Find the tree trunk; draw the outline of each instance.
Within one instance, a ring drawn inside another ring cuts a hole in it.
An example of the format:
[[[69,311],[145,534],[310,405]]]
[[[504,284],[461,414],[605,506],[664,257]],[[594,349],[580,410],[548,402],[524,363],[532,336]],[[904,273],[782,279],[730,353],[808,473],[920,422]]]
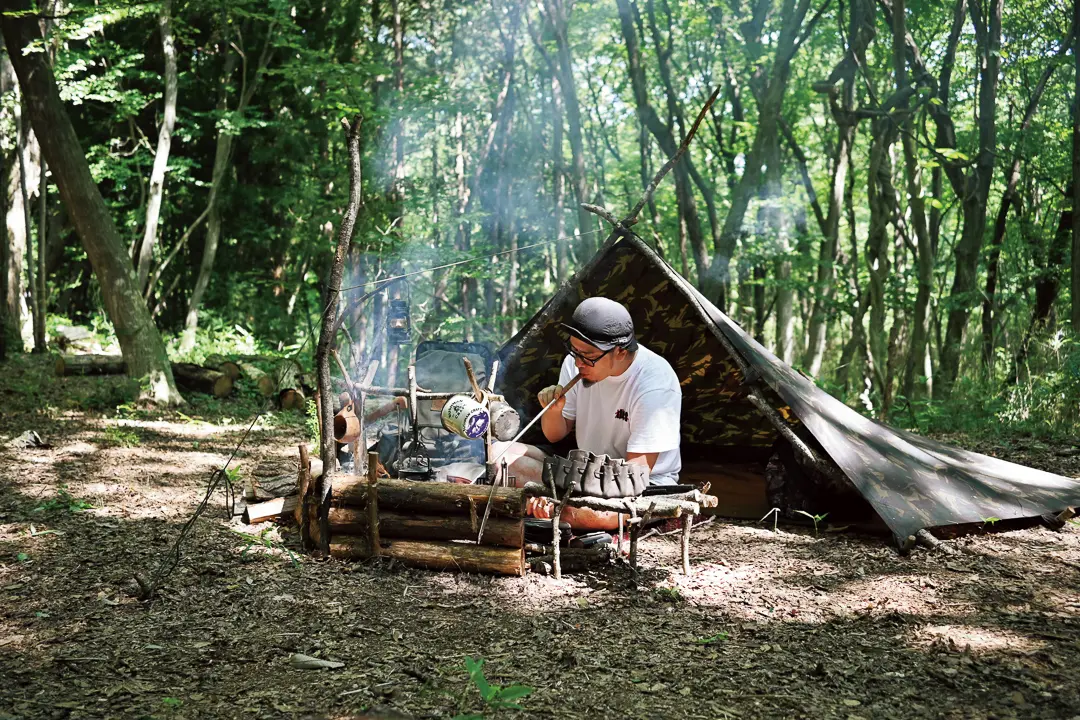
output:
[[[179,349],[181,353],[189,352],[194,346],[201,301],[210,281],[222,229],[222,213],[221,204],[224,187],[227,183],[231,160],[231,151],[235,135],[220,130],[218,134],[207,209],[207,232],[198,275],[190,297]],[[255,92],[272,55],[271,42],[273,34],[273,22],[267,28],[263,46],[251,78],[243,75],[240,95],[234,112],[240,115],[244,112]],[[219,87],[218,112],[223,113],[228,110],[228,86],[239,63],[239,53],[232,50],[231,45],[223,40],[221,46],[226,53],[226,57]],[[246,72],[246,61],[241,69]]]
[[[207,209],[207,229],[199,269],[189,302],[179,349],[181,353],[188,353],[194,348],[198,319],[198,311],[204,294],[209,284],[220,238],[222,222],[221,207],[221,197],[227,180],[232,144],[235,137],[230,133],[218,131]],[[217,111],[222,114],[228,110],[228,86],[239,63],[238,56],[224,44],[227,54],[219,87]]]
[[[629,61],[629,71],[639,120],[655,138],[663,153],[669,158],[675,155],[679,146],[670,127],[662,121],[649,101],[646,80],[631,7],[628,0],[618,0],[620,23]],[[685,221],[688,235],[697,260],[697,285],[703,288],[708,280],[708,259],[692,186],[686,164],[688,158],[684,156],[683,161],[676,164],[672,171],[674,178],[678,213]]]
[[[791,61],[800,46],[796,45],[797,36],[810,5],[809,0],[783,0],[781,11],[782,24],[770,73],[759,103],[758,123],[751,149],[746,155],[743,173],[732,194],[730,208],[724,222],[709,274],[711,281],[717,285],[710,299],[716,299],[721,310],[730,284],[730,260],[742,235],[745,216],[752,198],[756,195],[762,179],[763,157],[770,143],[775,142],[782,105],[790,74]]]
[[[36,293],[37,299],[34,318],[34,353],[43,353],[46,349],[46,317],[48,306],[47,279],[46,281],[47,265],[48,223],[46,163],[42,157],[40,164],[38,199],[39,207],[37,269],[36,279],[37,283]]]
[[[979,258],[983,244],[986,224],[986,209],[996,157],[996,100],[999,78],[1003,0],[992,0],[989,4],[990,15],[985,25],[977,2],[968,7],[975,27],[980,69],[978,98],[979,108],[979,149],[974,167],[968,172],[961,188],[956,188],[962,200],[964,227],[954,251],[956,260],[954,280],[950,294],[948,322],[942,352],[940,374],[942,379],[938,386],[946,395],[950,394],[958,375],[965,333],[976,293]],[[1080,226],[1076,226],[1077,238],[1080,238]]]
[[[7,48],[19,48],[10,56],[22,88],[32,126],[48,131],[38,134],[44,156],[52,170],[64,204],[89,256],[100,285],[107,315],[113,325],[131,376],[148,381],[143,397],[164,404],[180,404],[182,399],[175,385],[164,344],[139,292],[135,272],[123,243],[90,171],[77,136],[64,108],[50,68],[42,53],[22,54],[21,49],[40,39],[40,31],[36,20],[30,14],[23,16],[3,15],[0,20]],[[31,11],[29,0],[17,0],[11,9]]]
[[[829,309],[833,301],[835,268],[839,245],[839,232],[844,190],[851,158],[856,126],[856,122],[851,114],[854,98],[854,86],[852,78],[845,78],[842,91],[842,103],[839,108],[833,107],[832,115],[837,126],[837,137],[823,237],[819,253],[815,282],[815,296],[809,320],[807,350],[804,364],[811,378],[820,374],[824,357],[830,317]]]
[[[1080,332],[1080,48],[1073,48],[1075,77],[1074,77],[1072,141],[1072,236],[1070,269],[1071,267],[1071,326],[1074,333]],[[1080,0],[1073,0],[1073,28],[1080,33]]]
[[[326,492],[333,477],[337,461],[334,434],[334,403],[330,367],[330,353],[333,348],[338,327],[338,310],[345,260],[349,254],[362,196],[361,160],[359,147],[361,118],[357,116],[351,125],[345,120],[341,120],[345,130],[349,162],[350,183],[348,204],[343,213],[338,235],[334,259],[330,269],[315,358],[321,424],[320,457],[325,471],[319,486],[324,488],[320,501],[326,500]],[[362,458],[356,458],[358,464]]]
[[[15,109],[16,134],[18,143],[16,147],[19,160],[19,193],[23,215],[24,240],[25,244],[25,260],[31,305],[31,323],[34,345],[32,352],[39,354],[45,349],[37,341],[37,331],[40,315],[40,309],[32,233],[32,211],[31,196],[28,189],[31,161],[28,143],[30,133],[29,124],[23,117],[21,104],[17,103]],[[39,177],[43,167],[40,155],[36,166]]]
[[[4,155],[3,172],[0,176],[0,200],[3,206],[2,218],[4,234],[3,261],[0,270],[3,274],[3,294],[0,300],[4,306],[4,335],[7,349],[16,353],[24,352],[22,331],[26,310],[23,289],[23,267],[26,249],[26,230],[19,181],[21,165],[15,148],[19,143],[17,135],[13,137],[5,133],[14,126],[4,122],[0,127],[0,132],[4,132],[4,145],[13,149]],[[0,52],[0,96],[7,98],[18,94],[17,80],[7,52]]]
[[[172,33],[172,0],[163,0],[159,16],[159,24],[165,65],[164,80],[164,102],[162,123],[159,132],[157,147],[150,179],[144,234],[139,249],[137,270],[140,289],[145,292],[154,248],[157,241],[159,220],[173,131],[176,119],[178,76],[175,46]]]
[[[867,181],[867,193],[870,215],[866,252],[866,261],[869,274],[870,319],[868,332],[869,350],[875,388],[882,404],[886,395],[887,345],[886,322],[885,285],[890,273],[888,250],[888,223],[892,213],[891,197],[886,196],[885,186],[891,186],[892,165],[890,151],[894,137],[891,120],[887,119],[874,120],[873,126],[869,169]],[[880,417],[884,414],[885,407],[878,407]]]
[[[904,159],[908,206],[910,210],[910,225],[914,227],[917,238],[917,268],[918,286],[914,310],[912,337],[906,360],[903,381],[903,393],[908,404],[913,400],[916,392],[916,374],[925,357],[930,321],[929,306],[933,285],[933,271],[935,259],[926,218],[925,202],[922,196],[921,172],[914,142],[915,128],[911,118],[907,112],[908,102],[903,94],[908,84],[906,62],[905,40],[907,35],[905,0],[894,0],[893,19],[893,56],[896,90],[904,99],[899,104],[899,112],[904,113],[900,130],[900,139]]]
[[[545,9],[555,37],[557,50],[556,55],[560,89],[562,93],[572,158],[571,174],[576,203],[579,236],[578,249],[581,257],[590,257],[598,245],[596,238],[592,231],[596,229],[594,216],[582,208],[581,204],[591,201],[588,197],[580,107],[576,91],[575,79],[568,36],[569,18],[573,2],[566,0],[544,0]]]

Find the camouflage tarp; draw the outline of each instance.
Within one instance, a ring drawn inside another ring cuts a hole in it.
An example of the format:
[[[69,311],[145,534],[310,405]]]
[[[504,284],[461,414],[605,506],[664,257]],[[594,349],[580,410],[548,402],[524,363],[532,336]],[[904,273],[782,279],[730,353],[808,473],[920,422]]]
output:
[[[1080,481],[951,447],[868,419],[837,400],[765,349],[704,297],[640,239],[631,237],[608,243],[593,260],[500,350],[501,368],[497,386],[527,418],[539,411],[535,391],[555,381],[564,352],[564,337],[557,324],[566,320],[581,299],[600,294],[627,305],[642,343],[669,359],[684,388],[682,423],[684,445],[714,447],[720,459],[726,449],[753,447],[768,448],[776,441],[777,430],[746,398],[741,369],[724,345],[730,346],[769,390],[762,394],[790,424],[801,423],[901,541],[921,529],[982,523],[991,517],[1005,520],[1036,517],[1080,504]]]

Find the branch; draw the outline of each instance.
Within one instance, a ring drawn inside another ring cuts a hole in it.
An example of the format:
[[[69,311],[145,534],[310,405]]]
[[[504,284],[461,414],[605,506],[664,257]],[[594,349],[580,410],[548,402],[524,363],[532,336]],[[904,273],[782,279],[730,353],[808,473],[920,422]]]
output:
[[[710,97],[700,111],[686,136],[675,154],[661,168],[653,178],[642,197],[627,216],[621,222],[622,226],[629,227],[637,221],[637,217],[641,210],[655,191],[658,185],[685,153],[704,117],[718,96],[723,86],[723,83],[717,85]]]

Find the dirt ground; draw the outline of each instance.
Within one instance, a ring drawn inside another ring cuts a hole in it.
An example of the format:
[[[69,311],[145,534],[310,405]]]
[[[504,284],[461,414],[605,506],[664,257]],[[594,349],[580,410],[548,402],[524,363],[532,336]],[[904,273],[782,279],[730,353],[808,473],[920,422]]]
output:
[[[182,560],[151,604],[136,599],[133,573],[152,574],[201,500],[212,471],[227,458],[246,427],[250,403],[211,405],[164,415],[93,410],[111,397],[111,380],[48,378],[44,365],[21,360],[0,368],[0,443],[33,428],[53,447],[0,452],[0,718],[157,717],[539,717],[1080,718],[1080,525],[975,536],[953,542],[966,552],[950,555],[919,550],[900,558],[884,538],[783,526],[718,520],[694,531],[691,578],[679,575],[677,536],[646,539],[637,581],[625,566],[556,581],[547,577],[501,578],[433,573],[383,565],[311,560],[297,552],[295,531],[229,521],[219,493],[184,543]],[[243,478],[277,464],[288,470],[303,431],[300,421],[270,416],[259,422],[234,462]],[[1020,440],[967,446],[1072,476],[1080,474],[1080,459],[1066,449]],[[487,707],[463,666],[466,657],[482,658],[489,683],[532,687],[518,711]],[[339,661],[341,668],[313,670],[292,667],[292,653]]]

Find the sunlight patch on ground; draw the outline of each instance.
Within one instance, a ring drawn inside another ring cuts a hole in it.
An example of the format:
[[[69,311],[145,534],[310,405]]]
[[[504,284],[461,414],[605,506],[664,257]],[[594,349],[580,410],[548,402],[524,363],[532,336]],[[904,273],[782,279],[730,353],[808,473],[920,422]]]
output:
[[[1044,649],[1048,645],[1044,641],[1036,640],[1008,630],[962,625],[945,624],[924,627],[916,631],[914,640],[917,645],[924,646],[937,642],[944,642],[954,645],[961,650],[969,650],[974,653],[989,652],[1014,652],[1029,653]]]
[[[153,430],[186,438],[219,436],[223,434],[237,433],[246,431],[250,422],[250,417],[244,421],[233,424],[215,424],[202,421],[190,422],[175,422],[160,420],[139,420],[129,419],[107,420],[103,421],[104,426],[125,427]],[[271,426],[257,422],[251,432],[270,430]]]

